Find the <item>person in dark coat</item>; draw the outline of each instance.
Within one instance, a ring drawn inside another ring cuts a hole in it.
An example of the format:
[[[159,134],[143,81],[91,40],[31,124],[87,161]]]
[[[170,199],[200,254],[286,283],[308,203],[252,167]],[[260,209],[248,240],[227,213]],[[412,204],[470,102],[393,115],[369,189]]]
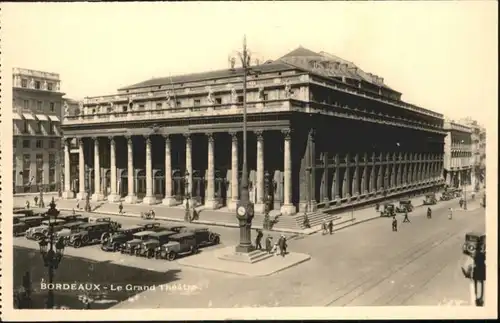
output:
[[[280,254],[283,258],[285,256],[286,252],[287,245],[286,242],[286,237],[283,235],[282,235],[279,240],[278,244],[280,249]]]
[[[427,217],[429,220],[432,216],[432,212],[430,207],[428,207],[427,212]]]
[[[333,220],[330,220],[328,224],[328,226],[329,234],[332,235],[333,233]]]
[[[405,213],[403,223],[408,222],[406,223],[411,223],[408,217],[408,213],[406,210]]]
[[[397,232],[397,220],[395,216],[393,216],[392,225],[392,230],[393,232]]]
[[[121,201],[120,202],[118,207],[119,209],[119,214],[123,214],[123,205]]]
[[[268,235],[265,240],[265,247],[267,252],[270,253],[271,253],[272,247],[272,237],[269,235]]]
[[[261,250],[262,248],[261,241],[263,237],[263,235],[262,230],[258,229],[257,230],[257,235],[255,241],[255,245],[257,250]]]

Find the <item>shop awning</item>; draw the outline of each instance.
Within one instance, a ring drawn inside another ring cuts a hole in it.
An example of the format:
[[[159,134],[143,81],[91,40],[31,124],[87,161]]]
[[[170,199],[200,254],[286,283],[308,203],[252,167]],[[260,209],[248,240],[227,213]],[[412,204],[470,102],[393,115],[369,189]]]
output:
[[[14,120],[22,120],[22,117],[17,113],[13,113],[13,115],[12,115]]]
[[[53,115],[48,115],[49,119],[52,121],[56,122],[60,122],[59,118],[57,116]]]
[[[44,121],[48,121],[48,119],[46,115],[41,114],[37,114],[35,115],[38,120]]]
[[[28,113],[23,113],[23,117],[28,120],[35,120],[34,116],[32,114]]]

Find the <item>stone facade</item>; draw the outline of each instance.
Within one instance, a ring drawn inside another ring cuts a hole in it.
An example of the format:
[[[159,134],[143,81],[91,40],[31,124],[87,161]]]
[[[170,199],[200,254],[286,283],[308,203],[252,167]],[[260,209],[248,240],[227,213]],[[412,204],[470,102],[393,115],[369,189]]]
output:
[[[13,183],[14,193],[38,192],[42,188],[46,191],[58,191],[61,181],[61,135],[60,124],[62,117],[62,96],[65,94],[60,92],[60,80],[58,74],[18,68],[13,68]]]
[[[442,115],[401,101],[398,92],[391,90],[378,79],[376,83],[355,79],[361,86],[307,69],[281,59],[254,67],[260,74],[247,76],[247,89],[243,92],[243,74],[241,68],[151,80],[118,90],[116,95],[86,98],[79,115],[66,117],[63,124],[67,147],[65,161],[69,164],[68,175],[78,168],[78,179],[66,177],[65,188],[69,197],[73,190],[80,199],[90,192],[95,200],[107,199],[113,201],[123,198],[127,203],[163,203],[167,205],[181,204],[187,193],[198,203],[212,209],[224,207],[234,210],[239,197],[242,160],[242,111],[246,103],[248,122],[248,161],[250,181],[250,195],[257,213],[262,213],[266,205],[285,214],[370,200],[393,193],[432,189],[442,184],[444,131]],[[79,144],[78,163],[70,163],[70,140],[77,139]],[[75,179],[79,185],[70,185]]]
[[[472,185],[472,169],[473,161],[472,146],[473,144],[471,135],[473,130],[468,126],[452,120],[446,120],[444,124],[444,129],[447,133],[445,140],[444,153],[445,151],[444,166],[444,171],[443,175],[448,186],[457,188]]]

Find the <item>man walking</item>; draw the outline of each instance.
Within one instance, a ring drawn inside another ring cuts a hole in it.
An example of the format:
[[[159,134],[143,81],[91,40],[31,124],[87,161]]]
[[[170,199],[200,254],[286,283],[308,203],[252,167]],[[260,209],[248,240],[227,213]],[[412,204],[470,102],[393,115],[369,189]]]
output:
[[[123,214],[123,205],[121,201],[120,202],[118,207],[119,209],[119,214]]]
[[[286,243],[286,239],[284,235],[281,235],[281,236],[278,243],[279,245],[280,250],[280,254],[283,258],[285,256],[286,252],[287,245]]]
[[[408,222],[406,223],[411,223],[408,217],[408,213],[406,210],[405,213],[403,223]]]
[[[392,225],[392,230],[393,232],[397,232],[397,220],[395,216],[393,216]]]
[[[261,239],[262,241],[263,235],[262,230],[258,229],[257,230],[257,235],[255,241],[255,245],[257,250],[261,250],[262,248],[261,243]]]
[[[333,220],[330,220],[328,224],[328,226],[329,234],[332,235],[333,233]]]
[[[325,235],[327,232],[327,226],[326,219],[323,219],[322,226],[322,230],[323,230],[322,234]]]

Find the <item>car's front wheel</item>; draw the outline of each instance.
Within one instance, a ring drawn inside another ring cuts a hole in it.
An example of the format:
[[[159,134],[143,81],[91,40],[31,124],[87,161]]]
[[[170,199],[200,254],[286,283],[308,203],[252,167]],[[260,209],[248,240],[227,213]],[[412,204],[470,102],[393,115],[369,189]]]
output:
[[[82,240],[78,239],[79,240],[75,240],[73,244],[74,247],[76,248],[80,248],[82,245]]]
[[[167,260],[171,261],[175,260],[177,256],[176,253],[171,251],[171,253],[170,251],[167,255]]]

